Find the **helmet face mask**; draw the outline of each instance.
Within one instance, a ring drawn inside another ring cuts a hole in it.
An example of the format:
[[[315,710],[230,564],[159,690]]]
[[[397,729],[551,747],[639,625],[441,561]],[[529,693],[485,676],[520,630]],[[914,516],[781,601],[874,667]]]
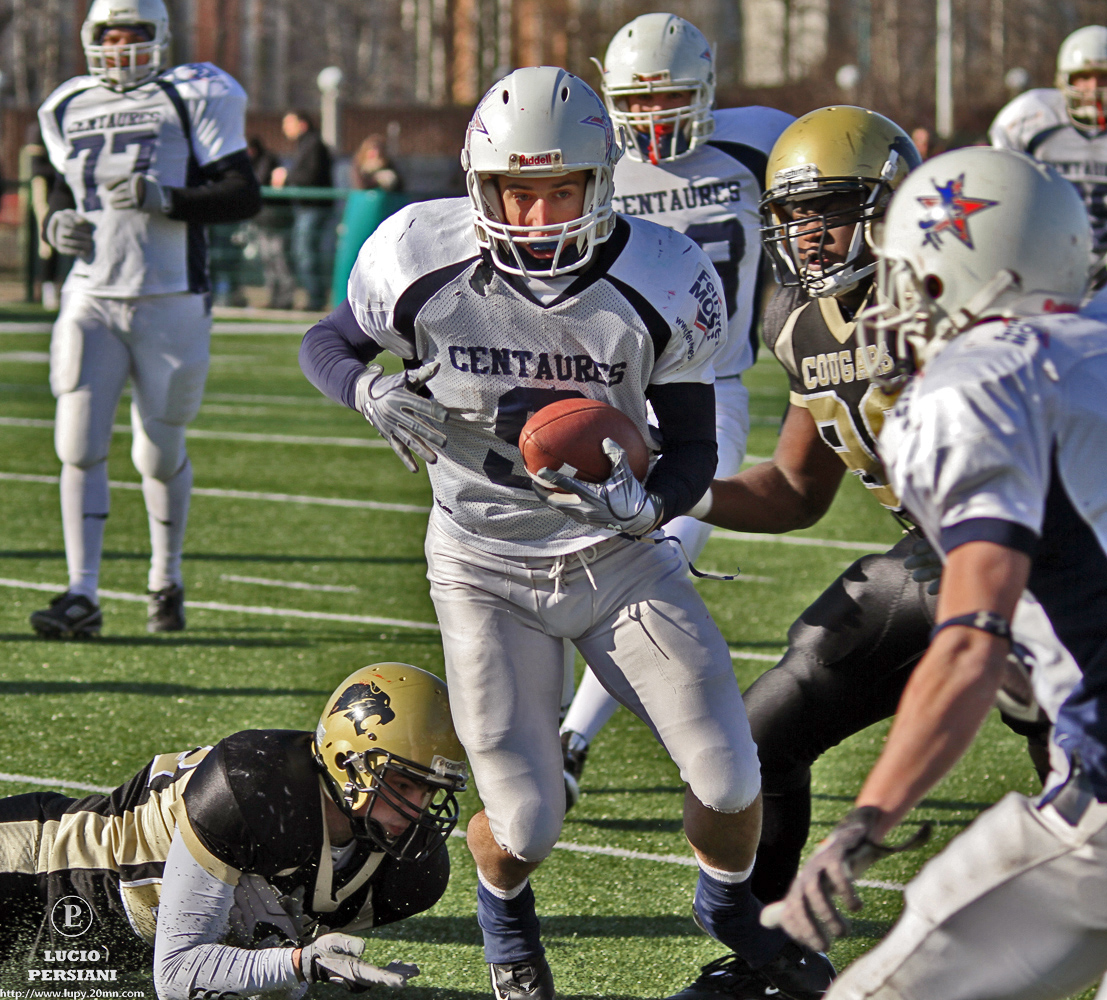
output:
[[[81,38],[89,73],[114,90],[125,91],[140,86],[160,73],[168,64],[168,48],[170,36],[168,15],[163,0],[94,0],[81,29]],[[114,29],[143,29],[148,40],[127,44],[103,44],[104,35]]]
[[[876,303],[857,314],[857,336],[871,357],[890,358],[872,377],[884,385],[899,383],[915,370],[924,370],[949,342],[976,324],[989,320],[1077,310],[1087,285],[1092,235],[1084,205],[1074,186],[1050,168],[1018,152],[970,146],[935,157],[903,183],[889,206],[877,251]]]
[[[1056,85],[1063,95],[1070,120],[1075,127],[1089,138],[1107,132],[1107,26],[1092,25],[1080,29],[1067,37],[1061,45],[1058,56]]]
[[[715,87],[714,58],[710,44],[698,29],[688,21],[671,14],[657,13],[640,16],[619,30],[609,45],[602,65],[596,62],[602,74],[602,89],[611,118],[622,133],[630,156],[655,163],[679,159],[707,140],[714,132],[713,108]],[[688,94],[688,100],[675,107],[631,110],[631,104],[656,104],[656,96],[665,94]]]
[[[461,747],[453,730],[445,685],[435,676],[408,664],[385,663],[364,668],[347,677],[327,702],[316,730],[313,752],[329,796],[350,823],[356,838],[394,857],[413,861],[437,850],[457,824],[459,809],[456,794],[466,788],[466,771]],[[393,815],[382,823],[386,812]]]
[[[598,245],[609,238],[614,227],[613,197],[613,168],[622,153],[611,122],[598,96],[581,80],[561,68],[531,67],[515,71],[495,85],[483,98],[468,126],[462,160],[479,246],[490,250],[497,269],[527,277],[551,278],[579,271],[590,262]],[[560,177],[582,171],[586,173],[582,214],[573,220],[539,226],[507,224],[499,178],[541,178]],[[531,247],[554,251],[549,258],[530,254]]]
[[[876,266],[871,252],[874,225],[882,218],[893,191],[921,160],[907,133],[885,117],[861,108],[837,106],[817,110],[796,120],[780,135],[768,159],[765,194],[761,202],[761,237],[778,283],[785,287],[801,287],[810,297],[842,296],[874,272]],[[838,245],[841,253],[823,254],[829,244]],[[853,226],[849,233],[837,231]]]

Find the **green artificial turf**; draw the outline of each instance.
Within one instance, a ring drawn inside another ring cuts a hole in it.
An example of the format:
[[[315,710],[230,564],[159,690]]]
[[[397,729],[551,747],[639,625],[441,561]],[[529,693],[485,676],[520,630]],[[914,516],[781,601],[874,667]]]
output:
[[[7,583],[0,587],[0,773],[110,786],[128,779],[156,752],[193,747],[249,727],[312,728],[325,696],[348,672],[373,661],[398,660],[443,672],[438,632],[395,625],[266,616],[245,611],[190,609],[185,633],[149,636],[143,604],[104,597],[104,636],[96,642],[62,643],[34,639],[26,617],[51,595]],[[425,514],[197,495],[192,503],[185,563],[188,600],[433,623],[422,551]],[[298,372],[295,335],[215,335],[206,403],[192,427],[198,431],[362,440],[374,447],[193,438],[189,442],[197,488],[430,505],[426,475],[409,475],[361,417],[323,400]],[[688,865],[558,849],[532,879],[559,993],[567,997],[664,997],[683,985],[723,949],[696,931],[689,914],[696,870]],[[639,723],[623,710],[596,739],[584,776],[582,800],[567,818],[562,840],[575,844],[689,858],[680,827],[681,785],[674,767]],[[702,568],[768,579],[698,584],[734,652],[772,658],[783,651],[788,625],[861,550],[713,537],[699,562]],[[406,997],[484,998],[489,992],[474,913],[475,872],[461,838],[450,841],[454,875],[444,899],[429,913],[380,930],[370,937],[370,958],[416,960],[424,970]],[[910,817],[935,821],[937,834],[925,850],[891,858],[865,877],[900,884],[1005,790],[1034,791],[1035,777],[1020,742],[992,716],[968,756]],[[64,587],[66,576],[56,484],[1,479],[0,579]],[[47,383],[47,334],[0,334],[0,418],[50,421],[54,411]],[[887,725],[870,728],[827,754],[815,766],[812,845],[844,814],[881,747]],[[113,488],[101,588],[131,594],[144,592],[149,549],[141,492]],[[850,476],[826,518],[798,536],[890,546],[901,534],[894,523]],[[748,376],[753,420],[749,453],[770,456],[788,396],[783,373],[764,356]],[[0,424],[0,473],[55,477],[59,469],[49,427]],[[831,955],[839,968],[872,946],[896,919],[903,897],[896,889],[864,888],[865,910]],[[116,433],[109,464],[111,481],[136,485],[128,433]],[[734,667],[744,688],[772,661],[738,658]],[[228,576],[356,589],[326,592],[228,580]],[[0,779],[0,795],[52,786]],[[463,823],[480,805],[472,790],[465,795]],[[116,424],[129,424],[128,399],[122,400]],[[21,321],[41,314],[23,311],[0,316]]]

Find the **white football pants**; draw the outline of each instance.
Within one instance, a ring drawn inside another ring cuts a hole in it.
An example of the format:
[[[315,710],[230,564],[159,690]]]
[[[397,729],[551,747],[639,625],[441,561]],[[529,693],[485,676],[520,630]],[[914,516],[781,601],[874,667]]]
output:
[[[148,585],[152,591],[181,581],[180,565],[193,475],[184,444],[185,427],[199,411],[208,367],[211,318],[205,295],[187,293],[152,296],[133,299],[108,299],[73,290],[64,294],[51,341],[51,388],[57,399],[55,447],[63,466],[61,477],[62,520],[69,573],[69,589],[96,600],[105,521],[109,511],[107,459],[117,405],[129,378],[133,387],[131,421],[133,433],[132,460],[140,475],[150,524],[152,556]]]
[[[685,573],[685,564],[672,546],[615,538],[563,557],[508,558],[479,551],[448,536],[437,524],[438,512],[431,517],[426,546],[431,594],[441,627],[452,714],[497,844],[518,858],[538,862],[550,853],[560,832],[566,808],[558,720],[563,678],[563,642],[570,639],[615,697],[646,723],[680,769],[681,776],[701,803],[720,812],[739,812],[751,803],[760,790],[759,763],[726,644]]]
[[[716,431],[719,457],[715,477],[722,478],[737,474],[745,457],[749,428],[748,391],[738,376],[715,381]],[[619,704],[607,692],[590,669],[586,669],[562,725],[562,731],[572,731],[580,734],[590,743],[617,710]],[[688,516],[681,516],[664,525],[663,532],[680,540],[682,552],[690,562],[695,562],[709,538],[713,526]],[[574,680],[574,657],[569,649],[566,658],[566,691],[571,693]]]
[[[1107,967],[1107,804],[1091,801],[1077,823],[1071,826],[1050,804],[1039,808],[1035,800],[1010,792],[924,867],[907,888],[905,911],[887,938],[838,976],[825,1000],[1054,1000],[1072,995],[1100,979]]]

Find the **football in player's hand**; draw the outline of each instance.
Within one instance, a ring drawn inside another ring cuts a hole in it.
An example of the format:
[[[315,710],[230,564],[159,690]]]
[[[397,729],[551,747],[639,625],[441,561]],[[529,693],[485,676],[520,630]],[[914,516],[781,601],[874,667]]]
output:
[[[550,468],[586,482],[597,483],[605,481],[611,475],[611,460],[604,454],[602,443],[606,437],[613,439],[626,451],[629,465],[640,482],[648,473],[649,451],[646,441],[631,418],[616,408],[602,401],[582,398],[570,398],[553,403],[537,411],[525,425],[520,436],[519,445],[527,470],[533,475],[543,468]]]

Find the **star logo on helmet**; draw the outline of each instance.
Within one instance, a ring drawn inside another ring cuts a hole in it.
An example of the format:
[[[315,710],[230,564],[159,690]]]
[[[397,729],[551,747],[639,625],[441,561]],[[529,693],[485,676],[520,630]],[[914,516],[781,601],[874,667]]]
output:
[[[603,128],[605,132],[605,137],[607,146],[606,151],[609,156],[614,139],[609,120],[606,116],[600,115],[593,115],[579,121],[581,124],[592,125]]]
[[[933,182],[937,195],[918,196],[917,200],[927,211],[917,224],[925,232],[924,241],[936,248],[941,247],[942,233],[950,233],[969,249],[975,249],[971,236],[967,220],[976,213],[999,204],[997,201],[968,197],[963,194],[964,178],[963,174],[958,178],[949,180],[945,185]]]

